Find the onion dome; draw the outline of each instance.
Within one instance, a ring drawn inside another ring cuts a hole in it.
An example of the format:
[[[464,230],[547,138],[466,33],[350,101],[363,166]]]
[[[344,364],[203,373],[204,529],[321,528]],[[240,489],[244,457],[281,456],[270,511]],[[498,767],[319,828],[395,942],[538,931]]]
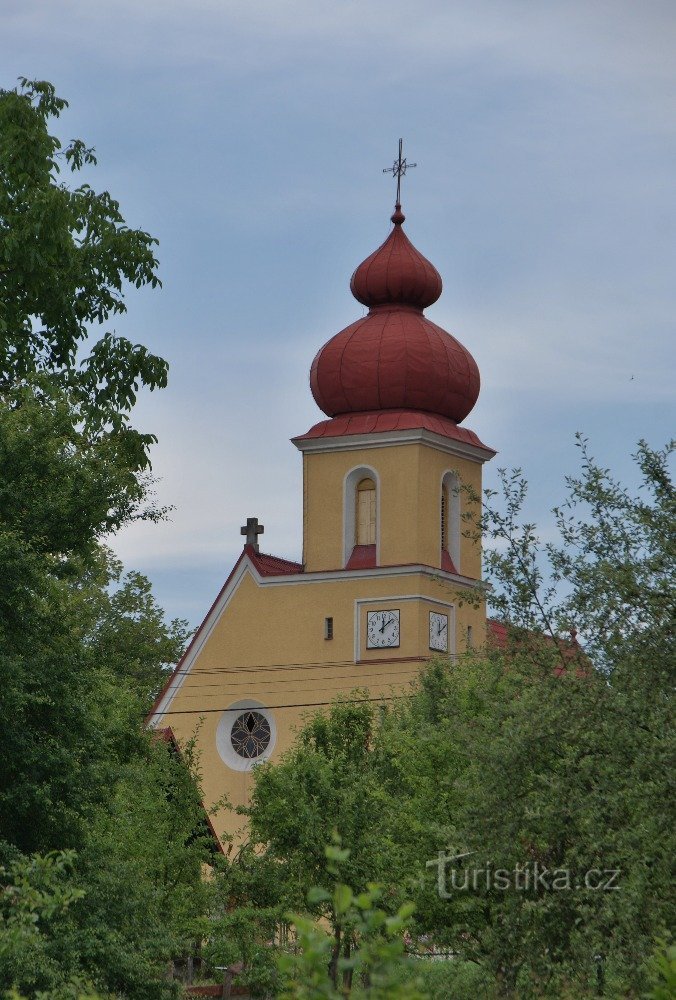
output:
[[[477,365],[470,353],[452,336],[423,315],[423,310],[440,298],[442,280],[436,269],[411,243],[401,227],[405,217],[398,203],[392,218],[394,226],[385,242],[356,269],[351,280],[351,290],[356,299],[369,308],[368,315],[339,332],[321,348],[313,362],[310,375],[312,393],[319,407],[330,417],[349,413],[397,409],[425,411],[447,417],[459,423],[469,414],[479,395],[480,379]]]

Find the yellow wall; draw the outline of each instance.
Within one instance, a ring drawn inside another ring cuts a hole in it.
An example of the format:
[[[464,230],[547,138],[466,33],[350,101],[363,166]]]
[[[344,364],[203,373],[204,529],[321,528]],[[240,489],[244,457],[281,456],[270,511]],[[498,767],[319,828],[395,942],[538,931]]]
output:
[[[481,488],[481,467],[479,463],[450,455],[427,444],[412,443],[385,447],[305,453],[304,458],[304,508],[303,559],[308,572],[344,567],[344,523],[345,479],[352,469],[361,466],[375,470],[379,485],[378,498],[380,546],[379,565],[387,566],[417,563],[440,567],[440,506],[442,477],[447,472],[456,471],[462,484],[467,484],[479,495]],[[481,551],[475,543],[463,537],[461,544],[460,573],[478,580],[481,572]],[[460,492],[461,509],[475,508],[465,491]]]
[[[429,613],[435,611],[449,616],[449,656],[464,652],[468,626],[472,627],[475,646],[485,639],[485,607],[482,594],[475,586],[480,577],[481,547],[469,538],[461,538],[460,573],[471,580],[455,581],[440,568],[440,505],[442,476],[456,470],[461,480],[480,494],[482,466],[419,442],[351,451],[329,450],[304,455],[304,573],[294,578],[256,578],[249,568],[234,580],[220,607],[205,624],[178,680],[185,678],[164,715],[155,724],[171,727],[182,741],[197,734],[206,807],[210,807],[225,795],[234,807],[248,804],[253,781],[252,772],[235,770],[222,759],[217,746],[217,727],[231,705],[248,698],[264,706],[277,728],[272,760],[277,760],[293,743],[294,733],[307,713],[322,709],[338,695],[365,688],[371,698],[389,698],[407,691],[425,661],[438,654],[429,649]],[[343,512],[345,476],[358,465],[374,469],[379,485],[380,571],[344,572]],[[366,644],[368,611],[399,610],[401,643],[397,648],[368,649]],[[243,818],[221,809],[213,821],[220,836],[243,836]],[[326,641],[324,626],[326,617],[333,618],[333,639]],[[461,506],[467,509],[467,498],[461,493]]]
[[[231,770],[222,760],[216,748],[216,728],[224,710],[241,699],[252,698],[273,712],[277,728],[277,740],[272,759],[277,759],[293,742],[293,731],[309,708],[293,706],[321,705],[356,688],[368,688],[370,697],[387,697],[407,689],[425,660],[435,655],[429,648],[429,611],[439,611],[455,619],[456,650],[463,651],[467,625],[472,623],[475,637],[480,637],[485,623],[484,607],[458,606],[459,591],[439,575],[416,573],[401,577],[351,578],[283,584],[257,583],[248,571],[208,638],[161,724],[170,725],[180,739],[189,739],[197,730],[206,806],[210,806],[226,794],[234,806],[246,804],[252,783],[251,773]],[[400,645],[397,649],[366,649],[366,615],[369,610],[399,608],[400,612]],[[221,811],[214,821],[218,834],[235,834],[242,825],[241,817]],[[334,618],[334,640],[324,640],[324,617]],[[355,632],[358,626],[362,638],[355,663]]]

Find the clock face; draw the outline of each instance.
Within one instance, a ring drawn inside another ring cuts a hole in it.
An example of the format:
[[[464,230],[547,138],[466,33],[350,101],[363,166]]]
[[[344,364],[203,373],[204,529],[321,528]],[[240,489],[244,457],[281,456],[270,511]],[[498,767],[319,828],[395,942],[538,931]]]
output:
[[[399,609],[367,612],[367,648],[379,648],[398,647],[400,643]]]
[[[448,616],[440,613],[430,612],[429,617],[429,648],[433,650],[444,652],[448,652]]]

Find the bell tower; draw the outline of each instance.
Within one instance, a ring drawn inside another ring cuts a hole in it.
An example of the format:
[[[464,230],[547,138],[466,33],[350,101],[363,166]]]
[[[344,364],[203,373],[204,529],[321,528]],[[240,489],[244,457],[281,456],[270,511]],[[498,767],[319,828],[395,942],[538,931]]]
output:
[[[185,741],[196,737],[202,754],[205,803],[210,806],[226,796],[234,807],[249,803],[255,765],[278,758],[290,747],[307,711],[322,711],[336,698],[356,691],[374,703],[384,703],[408,690],[431,657],[459,657],[471,645],[482,645],[486,624],[481,577],[481,550],[476,533],[465,531],[472,497],[480,498],[482,465],[495,454],[463,424],[479,395],[479,372],[473,357],[456,339],[423,315],[441,294],[442,282],[436,268],[412,245],[403,229],[404,217],[398,198],[386,242],[355,269],[351,292],[369,313],[332,337],[316,354],[309,377],[314,398],[327,417],[294,440],[303,461],[303,555],[299,563],[260,550],[267,535],[255,516],[242,527],[243,550],[150,714],[148,723]],[[226,810],[216,820],[218,836],[243,837],[240,814]],[[399,180],[403,167],[401,153],[394,171]]]
[[[481,496],[481,464],[494,455],[470,429],[459,426],[477,402],[480,386],[479,368],[471,354],[460,342],[425,316],[423,311],[440,297],[443,283],[437,269],[413,246],[403,229],[405,217],[398,202],[391,220],[394,226],[384,243],[356,268],[351,280],[351,292],[369,313],[334,336],[319,350],[311,366],[310,380],[313,396],[328,418],[293,440],[304,458],[303,561],[307,572],[424,565],[477,581],[481,573],[480,543],[463,535],[469,492]]]

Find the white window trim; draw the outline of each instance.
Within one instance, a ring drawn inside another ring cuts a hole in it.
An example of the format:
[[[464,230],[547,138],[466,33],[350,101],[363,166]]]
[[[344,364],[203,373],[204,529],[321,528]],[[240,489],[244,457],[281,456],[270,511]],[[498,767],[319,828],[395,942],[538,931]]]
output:
[[[234,771],[251,771],[256,765],[268,760],[274,749],[277,734],[275,720],[272,712],[259,702],[251,699],[245,699],[236,702],[229,706],[223,713],[218,723],[216,733],[216,744],[219,755],[224,764]],[[270,742],[267,748],[259,758],[251,759],[242,757],[237,753],[232,745],[231,736],[232,729],[237,718],[248,709],[255,710],[265,717],[270,727]]]
[[[442,476],[439,497],[439,512],[441,508],[441,498],[445,487],[448,498],[448,509],[446,514],[447,528],[447,549],[454,566],[456,573],[460,574],[461,536],[461,511],[460,490],[461,484],[459,475],[456,470],[447,470]],[[440,559],[441,557],[441,545],[440,547]]]

